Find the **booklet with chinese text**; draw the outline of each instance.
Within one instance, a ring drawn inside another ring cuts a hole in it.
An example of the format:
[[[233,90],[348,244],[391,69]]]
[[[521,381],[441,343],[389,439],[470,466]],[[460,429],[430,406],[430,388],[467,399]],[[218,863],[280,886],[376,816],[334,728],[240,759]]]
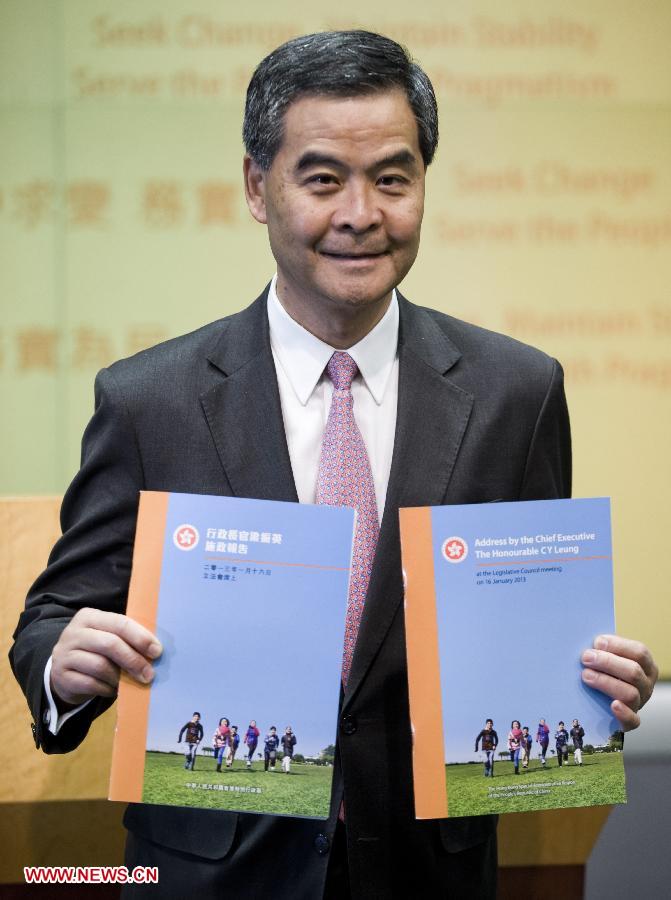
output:
[[[405,591],[405,604],[416,817],[421,819],[622,803],[626,801],[620,725],[610,711],[608,698],[582,683],[580,656],[597,634],[615,632],[609,499],[596,498],[401,509],[400,514]]]
[[[141,494],[127,614],[157,634],[164,647],[150,688],[121,677],[109,797],[114,800],[323,818],[328,817],[341,676],[343,642],[355,514],[352,509],[177,493],[145,492]]]

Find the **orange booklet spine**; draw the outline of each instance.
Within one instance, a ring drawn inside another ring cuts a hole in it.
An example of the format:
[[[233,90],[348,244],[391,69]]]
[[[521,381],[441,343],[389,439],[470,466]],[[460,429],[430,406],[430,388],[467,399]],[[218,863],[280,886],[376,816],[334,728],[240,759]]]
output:
[[[112,763],[108,799],[139,803],[142,799],[150,689],[122,673],[117,700],[117,719],[112,756]],[[155,633],[169,492],[141,492],[127,608],[126,614]]]
[[[431,515],[430,508],[407,508],[400,510],[400,524],[405,591],[405,616],[410,712],[413,740],[413,775],[416,818],[421,819],[448,817],[448,803],[445,770],[439,651],[438,643]]]

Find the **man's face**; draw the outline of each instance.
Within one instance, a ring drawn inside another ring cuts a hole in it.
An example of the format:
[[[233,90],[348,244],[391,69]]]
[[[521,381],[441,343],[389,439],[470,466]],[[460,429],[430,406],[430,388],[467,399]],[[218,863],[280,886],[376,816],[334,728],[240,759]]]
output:
[[[384,310],[392,290],[408,272],[417,256],[424,201],[425,170],[419,146],[416,121],[403,91],[392,91],[351,98],[304,97],[291,104],[284,118],[284,141],[269,170],[264,173],[252,160],[245,159],[245,180],[248,204],[255,219],[268,225],[269,239],[278,267],[278,295],[291,315],[309,329],[312,321],[350,314],[364,306],[377,304]]]
[[[492,730],[493,726],[492,722],[488,721],[487,721],[485,726],[486,730]]]

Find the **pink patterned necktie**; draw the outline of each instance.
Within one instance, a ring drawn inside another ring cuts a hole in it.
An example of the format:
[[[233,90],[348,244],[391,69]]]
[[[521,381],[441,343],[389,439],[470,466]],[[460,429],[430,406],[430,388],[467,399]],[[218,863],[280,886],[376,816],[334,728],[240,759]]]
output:
[[[371,572],[379,531],[378,515],[374,483],[369,459],[364,442],[354,416],[351,384],[359,368],[350,355],[344,352],[335,352],[327,364],[326,371],[333,384],[333,397],[323,438],[318,474],[316,500],[318,504],[354,507],[357,513],[345,630],[342,672],[343,686],[347,684]]]

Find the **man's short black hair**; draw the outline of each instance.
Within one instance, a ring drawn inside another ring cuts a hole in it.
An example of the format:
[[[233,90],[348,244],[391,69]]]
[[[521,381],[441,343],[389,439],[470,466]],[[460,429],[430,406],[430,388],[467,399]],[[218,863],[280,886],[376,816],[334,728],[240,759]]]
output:
[[[397,89],[404,91],[417,122],[419,144],[425,166],[431,164],[438,142],[438,122],[437,105],[433,87],[426,73],[414,62],[405,48],[388,37],[364,30],[313,33],[295,38],[283,44],[262,60],[256,69],[248,86],[243,127],[243,139],[247,153],[264,170],[269,169],[282,143],[284,115],[291,103],[304,96],[352,97]]]
[[[486,719],[486,724],[489,723],[494,724],[493,721],[493,719],[489,718]]]
[[[196,711],[195,710],[192,714],[192,716],[196,716],[196,715],[200,717],[200,712]]]

